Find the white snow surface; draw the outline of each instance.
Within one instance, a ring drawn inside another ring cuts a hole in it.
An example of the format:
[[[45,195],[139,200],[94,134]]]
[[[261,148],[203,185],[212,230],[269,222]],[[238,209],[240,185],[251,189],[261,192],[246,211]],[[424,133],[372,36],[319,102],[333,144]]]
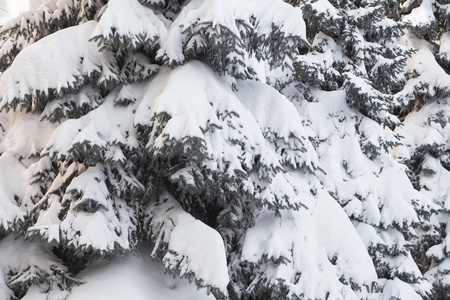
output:
[[[439,53],[442,54],[440,53],[446,54],[449,58],[450,54],[450,32],[445,32],[442,36],[440,42]]]
[[[26,213],[23,209],[19,207],[19,201],[23,198],[26,185],[26,170],[22,164],[10,153],[3,153],[0,157],[0,227],[7,229],[11,229],[10,226],[20,220],[24,220]],[[17,201],[14,199],[17,198]]]
[[[408,23],[409,23],[414,26],[423,26],[430,25],[432,21],[436,21],[434,15],[434,8],[433,6],[434,0],[423,0],[420,5],[420,6],[413,9],[410,14],[407,15],[403,17],[402,21]]]
[[[190,284],[187,280],[176,278],[166,274],[162,265],[156,262],[152,262],[148,253],[137,256],[117,257],[109,262],[100,262],[93,265],[80,273],[79,277],[87,283],[73,289],[72,293],[67,300],[121,300],[125,299],[134,300],[209,300],[216,299],[211,295],[206,295],[205,289],[198,290],[194,284]],[[28,299],[38,300],[32,297]]]
[[[39,120],[39,116],[31,114],[27,114],[23,112],[15,115],[11,114],[10,127],[7,131],[7,133],[3,141],[0,140],[0,153],[7,151],[12,154],[18,159],[27,159],[35,155],[39,155],[46,143],[55,127],[55,125],[48,122]],[[27,134],[28,138],[21,138]],[[35,125],[39,123],[39,127]]]
[[[19,280],[32,280],[39,276],[43,273],[50,272],[50,269],[68,271],[60,262],[59,263],[51,252],[51,246],[44,243],[40,243],[24,241],[15,234],[9,234],[0,241],[0,299],[10,299],[12,295],[12,292],[9,286],[12,282],[6,282],[7,278],[6,273],[11,270],[19,275]]]
[[[67,300],[176,300],[211,300],[216,299],[211,295],[207,295],[204,289],[198,290],[194,285],[183,279],[175,278],[169,275],[165,274],[164,267],[159,263],[151,261],[149,248],[141,248],[136,255],[121,256],[117,256],[110,260],[106,260],[98,261],[88,267],[76,276],[85,283],[78,286],[74,287]],[[48,294],[40,292],[37,287],[32,287],[22,300],[47,300]]]

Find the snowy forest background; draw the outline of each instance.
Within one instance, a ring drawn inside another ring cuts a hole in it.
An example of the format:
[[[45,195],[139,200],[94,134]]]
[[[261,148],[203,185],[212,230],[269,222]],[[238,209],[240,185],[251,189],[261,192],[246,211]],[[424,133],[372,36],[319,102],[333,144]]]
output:
[[[372,299],[450,299],[450,0],[320,0],[316,1],[244,0],[46,0],[40,7],[8,20],[1,30],[0,73],[0,299],[109,299]]]

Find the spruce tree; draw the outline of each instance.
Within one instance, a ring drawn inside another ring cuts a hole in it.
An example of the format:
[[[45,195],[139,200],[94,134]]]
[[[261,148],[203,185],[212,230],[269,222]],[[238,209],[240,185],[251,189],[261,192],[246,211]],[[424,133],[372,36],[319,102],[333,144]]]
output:
[[[416,1],[405,3],[400,11],[400,17],[407,25],[407,30],[400,40],[402,44],[416,48],[415,52],[409,60],[405,71],[407,82],[404,89],[395,95],[401,104],[400,117],[404,118],[403,126],[396,131],[404,137],[403,145],[395,150],[394,154],[409,167],[411,180],[417,190],[428,197],[439,207],[432,211],[432,215],[422,222],[419,238],[414,253],[418,262],[429,281],[434,285],[434,299],[445,299],[450,297],[449,291],[450,258],[446,241],[449,236],[449,230],[448,221],[450,217],[447,200],[448,188],[446,177],[449,169],[448,158],[449,149],[447,145],[448,135],[448,104],[449,88],[448,83],[449,77],[447,41],[448,37],[448,4],[444,1]]]
[[[324,1],[294,7],[282,1],[155,0],[65,1],[50,0],[38,9],[8,22],[2,30],[0,124],[0,254],[14,258],[8,263],[1,260],[1,297],[7,299],[30,297],[38,294],[49,299],[69,299],[84,283],[83,270],[117,262],[134,254],[141,260],[151,258],[173,276],[185,278],[217,299],[420,299],[429,297],[431,287],[423,278],[410,253],[410,243],[416,234],[411,228],[436,207],[408,181],[406,169],[389,155],[388,148],[399,145],[399,135],[390,130],[400,123],[396,113],[401,101],[391,95],[403,90],[404,82],[400,74],[412,50],[394,41],[404,26],[390,8],[399,6],[394,2]]]
[[[136,251],[141,243],[151,244],[151,257],[161,262],[169,273],[187,278],[221,298],[297,297],[306,293],[316,293],[322,298],[331,293],[339,295],[342,284],[337,275],[330,274],[330,283],[324,288],[305,291],[301,266],[297,265],[290,274],[283,271],[294,263],[302,244],[298,237],[289,233],[301,219],[300,215],[324,194],[315,175],[319,168],[316,155],[294,106],[284,96],[257,80],[255,66],[266,65],[270,69],[283,68],[306,40],[301,11],[281,2],[248,1],[246,7],[218,1],[158,1],[113,0],[103,7],[96,1],[92,15],[81,18],[83,6],[74,2],[59,8],[60,2],[49,2],[38,10],[15,19],[4,27],[2,90],[2,158],[7,170],[12,163],[18,170],[14,179],[19,185],[4,184],[3,190],[8,196],[4,202],[11,207],[2,223],[5,237],[4,248],[10,249],[6,239],[15,237],[43,250],[49,265],[38,268],[32,261],[22,269],[15,265],[3,267],[10,288],[5,289],[5,294],[21,297],[37,285],[44,293],[66,295],[78,281],[73,276],[96,260]],[[295,238],[279,244],[277,239],[267,240],[266,234],[274,235],[278,230]],[[28,127],[37,131],[28,138],[19,138]],[[361,245],[358,252],[359,260],[369,262]],[[373,276],[360,276],[353,281],[360,283],[372,280]],[[279,225],[284,218],[292,219],[292,225]],[[317,263],[329,262],[325,251]],[[63,265],[56,269],[51,262],[61,260]],[[20,31],[20,24],[26,24],[27,31]],[[31,277],[25,272],[38,269]],[[264,243],[265,247],[252,247],[257,243]],[[45,23],[49,30],[38,30]],[[276,113],[270,114],[266,107],[271,107]],[[344,273],[350,280],[354,273]]]

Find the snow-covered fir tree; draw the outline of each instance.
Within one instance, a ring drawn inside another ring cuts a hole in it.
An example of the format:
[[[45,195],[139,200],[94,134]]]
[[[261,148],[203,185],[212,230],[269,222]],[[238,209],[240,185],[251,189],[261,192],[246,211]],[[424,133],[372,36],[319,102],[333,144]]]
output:
[[[343,207],[357,229],[373,260],[379,278],[385,280],[379,287],[385,297],[405,297],[392,286],[392,282],[408,283],[418,294],[409,298],[426,298],[431,296],[431,285],[423,278],[410,253],[411,240],[416,234],[413,228],[421,222],[423,215],[429,216],[434,206],[428,198],[413,190],[403,167],[392,159],[389,153],[390,148],[400,143],[399,135],[390,130],[401,124],[395,113],[398,106],[393,94],[403,89],[405,81],[401,76],[407,60],[414,50],[395,41],[403,32],[404,24],[396,20],[392,6],[390,2],[317,1],[303,6],[311,48],[310,52],[299,58],[295,65],[301,93],[292,95],[299,99],[309,93],[313,103],[299,102],[303,110],[302,115],[310,116],[308,123],[316,132],[311,138],[316,146],[320,162],[327,175],[321,178],[321,182]],[[329,93],[325,91],[337,89],[346,91]],[[327,119],[332,122],[325,126]],[[330,97],[334,100],[321,100]],[[340,105],[332,104],[340,101]],[[345,149],[342,153],[337,149]]]
[[[407,81],[405,88],[394,96],[402,106],[400,116],[404,119],[403,126],[396,131],[404,137],[403,145],[395,149],[394,154],[409,167],[411,180],[416,188],[438,205],[438,209],[434,210],[430,218],[421,224],[419,232],[419,239],[414,254],[425,275],[434,286],[434,299],[448,299],[450,295],[450,256],[449,247],[450,227],[448,223],[450,219],[449,203],[448,198],[449,188],[447,175],[450,169],[448,155],[449,151],[448,140],[448,106],[450,70],[449,65],[448,30],[449,4],[445,1],[436,1],[424,1],[404,2],[399,11],[401,20],[407,25],[407,29],[399,42],[406,46],[415,48],[415,52],[408,61],[405,71],[405,77]]]
[[[416,46],[401,40],[406,25],[404,5],[393,1],[320,1],[291,5],[280,0],[109,0],[47,0],[41,7],[11,20],[3,27],[0,54],[0,239],[0,255],[11,259],[1,259],[0,299],[100,299],[83,287],[107,278],[112,288],[125,290],[128,299],[167,299],[168,292],[160,285],[146,294],[122,284],[115,287],[105,270],[130,270],[141,275],[143,265],[182,278],[208,293],[191,291],[194,299],[434,299],[432,293],[444,288],[446,270],[445,213],[431,215],[444,202],[446,173],[439,168],[440,199],[419,191],[402,156],[399,163],[389,152],[391,147],[414,154],[418,141],[401,139],[401,130],[393,131],[406,116],[404,128],[416,132],[405,123],[415,106],[410,95],[418,86],[413,81],[421,72],[405,74]],[[434,240],[428,254],[432,260],[430,281],[425,280],[412,256],[413,242],[421,238],[414,229],[421,225],[424,230],[441,226],[440,239]],[[438,131],[442,141],[446,141],[447,124],[429,119],[427,123]],[[123,294],[102,293],[104,299],[123,299]],[[445,116],[446,110],[433,108],[414,120],[421,120],[434,110]],[[445,54],[438,54],[440,65],[445,65]],[[445,162],[444,150],[435,159]],[[124,261],[136,268],[126,269]]]

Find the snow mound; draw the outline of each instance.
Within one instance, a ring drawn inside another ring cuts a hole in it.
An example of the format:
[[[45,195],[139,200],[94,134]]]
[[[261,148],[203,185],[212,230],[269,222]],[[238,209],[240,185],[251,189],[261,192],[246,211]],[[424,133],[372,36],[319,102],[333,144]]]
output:
[[[144,248],[134,256],[118,256],[110,261],[99,261],[82,271],[78,276],[84,283],[74,288],[73,289],[67,300],[122,300],[126,299],[131,300],[212,300],[215,298],[211,295],[206,295],[205,290],[197,290],[195,286],[191,284],[186,280],[175,278],[175,279],[165,273],[164,268],[160,263],[152,262],[149,254],[151,250]],[[48,294],[40,292],[38,288],[31,288],[23,300],[47,300]]]

